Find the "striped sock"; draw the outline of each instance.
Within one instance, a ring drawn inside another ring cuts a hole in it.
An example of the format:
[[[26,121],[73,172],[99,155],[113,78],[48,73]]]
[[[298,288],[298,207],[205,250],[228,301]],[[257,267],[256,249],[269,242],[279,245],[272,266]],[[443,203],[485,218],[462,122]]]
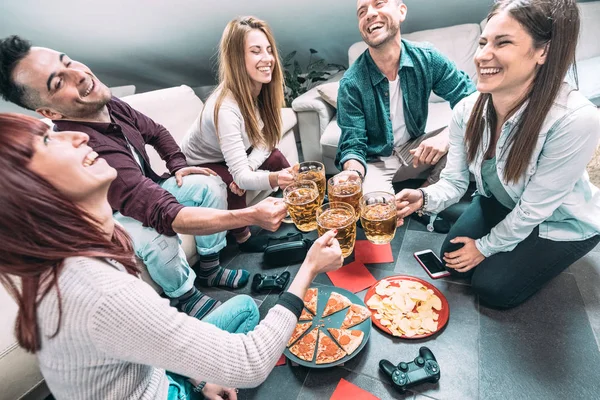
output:
[[[249,279],[249,272],[243,269],[235,270],[227,269],[220,266],[219,258],[219,254],[213,254],[209,255],[200,255],[200,267],[198,272],[197,270],[197,278],[202,286],[218,286],[230,288],[239,288],[245,286]]]
[[[181,311],[200,320],[222,304],[221,302],[201,293],[197,288],[193,288],[187,293],[179,298],[178,297],[179,302],[176,307]]]

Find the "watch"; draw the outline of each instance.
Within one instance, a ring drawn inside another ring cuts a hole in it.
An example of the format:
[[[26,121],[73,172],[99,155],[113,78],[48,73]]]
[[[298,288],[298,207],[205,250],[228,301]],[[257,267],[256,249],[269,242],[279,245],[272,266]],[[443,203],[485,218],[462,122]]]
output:
[[[422,205],[417,211],[418,215],[421,216],[422,216],[424,211],[427,207],[429,198],[428,199],[428,194],[422,189],[420,188],[416,190],[418,190],[421,192],[423,201]]]
[[[203,381],[198,384],[198,385],[193,388],[193,391],[196,393],[202,393],[202,391],[204,388],[207,382]]]
[[[358,170],[354,169],[349,169],[345,171],[351,171],[356,172],[359,176],[361,180],[361,182],[364,182],[364,177],[363,173]]]

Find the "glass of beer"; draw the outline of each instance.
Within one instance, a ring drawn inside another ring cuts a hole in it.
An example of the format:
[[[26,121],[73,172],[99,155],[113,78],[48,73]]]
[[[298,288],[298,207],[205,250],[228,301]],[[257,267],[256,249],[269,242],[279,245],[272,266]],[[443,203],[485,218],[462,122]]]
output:
[[[320,237],[326,232],[333,229],[337,229],[337,233],[336,238],[339,242],[343,257],[349,256],[353,251],[356,238],[356,219],[354,209],[346,203],[338,202],[330,202],[321,206],[317,210],[316,215],[318,227],[318,233]]]
[[[305,233],[317,229],[316,215],[316,211],[320,204],[317,186],[313,181],[297,181],[288,186],[284,190],[284,202],[286,203],[288,212],[297,228]]]
[[[354,171],[343,171],[329,179],[328,184],[328,193],[330,202],[343,202],[352,206],[355,212],[356,218],[357,220],[360,215],[360,201],[362,194],[362,181],[359,175]]]
[[[397,224],[397,216],[395,198],[391,193],[381,191],[377,192],[371,192],[364,195],[360,200],[361,208],[360,215],[361,223],[367,239],[374,244],[384,244],[388,243],[394,238]]]
[[[296,180],[301,181],[313,181],[317,186],[319,194],[319,204],[320,206],[323,202],[325,194],[326,182],[325,170],[324,166],[321,162],[311,161],[299,163]]]

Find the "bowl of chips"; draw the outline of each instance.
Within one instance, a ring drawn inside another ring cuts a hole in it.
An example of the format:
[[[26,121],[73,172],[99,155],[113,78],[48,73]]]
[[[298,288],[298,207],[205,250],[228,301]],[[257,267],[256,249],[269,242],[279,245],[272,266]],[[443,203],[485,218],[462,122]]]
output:
[[[375,283],[367,292],[364,300],[366,305],[372,313],[372,321],[381,330],[391,335],[408,339],[419,339],[433,335],[445,326],[449,317],[449,307],[445,296],[431,283],[415,277],[399,275],[385,278]]]

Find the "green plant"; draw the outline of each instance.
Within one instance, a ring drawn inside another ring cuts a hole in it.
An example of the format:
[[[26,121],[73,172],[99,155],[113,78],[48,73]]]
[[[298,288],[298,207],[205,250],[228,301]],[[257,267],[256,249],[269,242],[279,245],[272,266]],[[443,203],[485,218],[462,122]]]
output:
[[[346,67],[340,64],[328,63],[323,59],[315,55],[318,51],[311,48],[308,62],[304,71],[300,64],[295,58],[297,51],[293,51],[283,58],[283,63],[285,86],[285,98],[287,106],[290,107],[293,100],[321,82],[325,81],[332,76],[340,71],[346,70]]]

